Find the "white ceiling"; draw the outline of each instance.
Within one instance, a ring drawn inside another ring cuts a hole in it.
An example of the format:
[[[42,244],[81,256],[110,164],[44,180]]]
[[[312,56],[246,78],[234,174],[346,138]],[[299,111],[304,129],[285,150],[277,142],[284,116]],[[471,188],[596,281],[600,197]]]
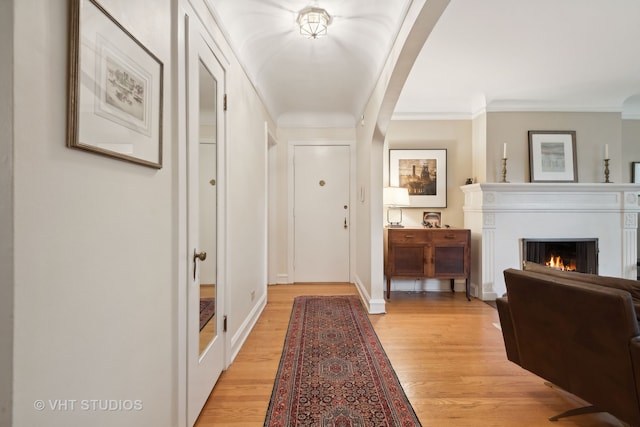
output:
[[[481,111],[614,111],[640,119],[640,0],[451,0],[420,53],[400,95],[394,114],[395,118],[420,118],[439,117],[468,118]],[[207,0],[234,50],[273,118],[281,125],[315,126],[321,123],[352,126],[361,115],[412,0],[320,0],[314,4],[304,0]],[[304,39],[299,33],[296,22],[297,12],[310,5],[323,7],[333,18],[326,37],[315,40]]]

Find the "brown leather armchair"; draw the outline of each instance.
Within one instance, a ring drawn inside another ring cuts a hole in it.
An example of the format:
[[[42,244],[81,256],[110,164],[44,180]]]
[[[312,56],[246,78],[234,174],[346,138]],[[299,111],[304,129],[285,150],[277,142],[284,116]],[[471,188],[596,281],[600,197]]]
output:
[[[640,283],[634,281],[575,273],[561,272],[527,271],[507,269],[504,273],[507,290],[506,296],[496,300],[508,359],[556,386],[592,404],[586,408],[577,408],[551,418],[552,422],[562,417],[591,412],[608,412],[626,423],[640,426],[640,333],[633,298],[627,287],[640,289]]]

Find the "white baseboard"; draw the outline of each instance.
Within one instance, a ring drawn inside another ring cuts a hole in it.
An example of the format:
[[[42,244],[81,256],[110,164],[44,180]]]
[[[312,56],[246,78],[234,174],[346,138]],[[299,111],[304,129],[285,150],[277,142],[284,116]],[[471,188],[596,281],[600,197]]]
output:
[[[239,352],[250,333],[255,326],[261,314],[266,306],[267,298],[265,292],[254,307],[241,325],[237,332],[233,336],[231,339],[231,346],[230,357],[227,366],[231,365]]]
[[[486,301],[490,301],[495,300],[498,298],[498,294],[494,292],[486,292],[488,293],[483,293],[480,297],[481,300]]]
[[[372,299],[369,293],[357,275],[356,275],[354,281],[357,289],[360,295],[361,299],[365,305],[369,314],[382,314],[386,313],[386,301],[383,299]]]

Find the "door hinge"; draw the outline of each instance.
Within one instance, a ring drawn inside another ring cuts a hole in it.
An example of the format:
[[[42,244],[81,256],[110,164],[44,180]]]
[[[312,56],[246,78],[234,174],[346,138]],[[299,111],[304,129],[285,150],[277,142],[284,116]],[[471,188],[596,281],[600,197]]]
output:
[[[223,318],[223,332],[227,332],[227,317],[226,314]]]
[[[224,94],[223,101],[223,111],[227,111],[227,94]]]

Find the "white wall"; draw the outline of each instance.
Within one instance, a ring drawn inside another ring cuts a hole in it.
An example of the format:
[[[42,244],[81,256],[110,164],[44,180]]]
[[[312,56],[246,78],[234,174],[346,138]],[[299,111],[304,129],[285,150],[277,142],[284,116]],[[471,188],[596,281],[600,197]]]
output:
[[[372,229],[375,220],[372,216],[372,206],[382,205],[382,180],[376,182],[376,172],[372,158],[374,150],[382,150],[382,145],[380,141],[374,141],[374,130],[376,125],[374,113],[377,107],[377,102],[370,101],[365,112],[365,117],[372,117],[364,122],[365,126],[356,129],[356,185],[357,198],[355,215],[356,235],[355,240],[356,252],[354,280],[364,298],[375,305],[375,300],[382,300],[382,258],[376,254],[383,249],[381,245],[375,246],[377,242],[376,235]],[[384,306],[378,310],[384,313]]]
[[[0,105],[0,285],[0,332],[0,426],[10,426],[12,415],[12,394],[13,382],[12,378],[13,360],[13,300],[14,291],[13,284],[14,278],[13,245],[14,240],[13,227],[13,209],[14,205],[13,194],[13,98],[12,94],[13,76],[13,1],[2,1],[0,5],[0,52],[4,59],[0,64],[0,97],[3,101]]]
[[[11,200],[11,149],[15,150],[14,173],[15,213],[5,202],[0,209],[0,266],[10,285],[0,291],[2,316],[10,316],[13,297],[15,314],[13,368],[10,360],[11,334],[2,334],[0,403],[12,401],[14,425],[45,426],[175,426],[183,422],[178,405],[183,388],[179,383],[184,357],[178,353],[182,332],[178,330],[179,294],[187,285],[181,253],[184,225],[178,222],[183,165],[178,165],[179,146],[185,139],[173,129],[181,113],[175,108],[174,95],[185,86],[174,87],[172,1],[143,0],[134,2],[105,0],[100,3],[164,63],[163,169],[157,170],[77,150],[66,148],[67,50],[67,2],[63,0],[24,0],[15,5],[15,136],[5,135],[11,111],[0,110],[3,136],[0,151],[2,200]],[[266,299],[266,148],[264,122],[272,123],[254,89],[201,2],[195,2],[227,59],[226,84],[228,97],[226,155],[226,227],[223,232],[228,243],[226,258],[227,313],[233,354],[237,352]],[[85,410],[80,406],[82,400],[141,400],[142,410],[128,411]],[[0,66],[0,92],[11,90],[10,68]],[[4,385],[13,370],[13,397]],[[15,240],[6,234],[15,220]],[[1,8],[2,24],[12,15]],[[9,19],[0,31],[12,33]],[[45,410],[36,410],[37,400],[44,401]],[[0,44],[2,52],[10,55],[10,47]],[[11,276],[11,266],[15,264],[15,278]]]
[[[227,225],[226,229],[227,253],[227,284],[229,331],[232,337],[232,353],[236,354],[250,329],[246,321],[248,317],[254,315],[258,304],[266,301],[267,283],[267,187],[267,144],[264,127],[265,120],[269,120],[261,102],[241,67],[231,54],[231,61],[227,76],[228,109],[227,114],[227,189]],[[251,297],[253,291],[255,296]]]
[[[170,1],[144,0],[133,2],[114,0],[100,2],[165,64],[164,93],[164,164],[161,171],[89,153],[66,148],[67,50],[67,0],[29,0],[15,2],[15,168],[14,389],[14,426],[175,426],[174,359],[174,290],[177,283],[174,267],[174,231],[172,179],[174,165],[171,150],[172,121],[169,113],[172,100],[170,34],[171,22]],[[85,410],[79,407],[82,399],[141,400],[143,409],[115,411]],[[67,404],[66,410],[52,407],[59,401]],[[44,410],[37,410],[38,400],[44,401]],[[78,401],[72,410],[72,400]]]

